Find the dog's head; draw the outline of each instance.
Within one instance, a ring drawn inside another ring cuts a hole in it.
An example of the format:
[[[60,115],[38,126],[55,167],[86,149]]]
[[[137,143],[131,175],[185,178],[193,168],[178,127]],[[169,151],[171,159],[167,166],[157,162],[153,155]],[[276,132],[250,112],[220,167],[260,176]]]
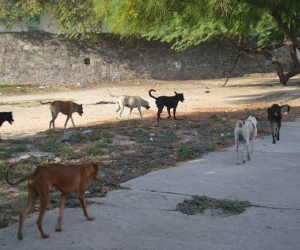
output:
[[[97,163],[91,163],[91,164],[93,168],[93,169],[90,174],[89,177],[94,180],[97,181],[99,180],[98,174],[99,176],[99,169],[100,171],[99,166]]]
[[[83,107],[81,103],[78,107],[78,113],[81,117],[83,113]]]
[[[184,101],[184,97],[183,93],[178,93],[175,91],[173,92],[176,94],[176,98],[180,101],[183,102]]]
[[[273,104],[269,109],[268,107],[267,112],[268,116],[267,119],[271,122],[272,122],[278,119],[278,116],[282,115],[281,114],[281,110],[279,105],[278,104]]]
[[[150,109],[150,107],[148,101],[144,100],[142,100],[142,106],[148,110]]]
[[[11,125],[14,121],[12,112],[3,112],[2,115],[2,120],[5,121],[9,122]]]
[[[253,116],[250,116],[246,119],[252,122],[253,124],[257,125],[257,118]]]

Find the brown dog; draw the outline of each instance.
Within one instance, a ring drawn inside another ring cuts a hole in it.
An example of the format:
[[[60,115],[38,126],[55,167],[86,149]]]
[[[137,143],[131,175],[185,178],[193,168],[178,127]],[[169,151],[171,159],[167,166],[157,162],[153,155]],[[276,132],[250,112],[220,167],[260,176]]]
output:
[[[51,124],[53,124],[53,128],[55,128],[55,120],[60,112],[68,116],[64,125],[64,129],[66,129],[66,126],[69,119],[71,118],[72,123],[74,128],[75,126],[72,116],[73,112],[77,112],[81,117],[83,113],[83,108],[81,103],[79,106],[79,104],[69,101],[60,101],[46,102],[44,103],[40,101],[41,104],[50,104],[50,108],[52,116],[52,120],[51,120],[49,125],[49,129],[51,129]]]
[[[24,177],[15,183],[8,180],[8,170],[6,174],[6,179],[7,183],[14,186],[28,180],[28,200],[25,208],[20,215],[19,220],[18,239],[22,241],[23,237],[22,229],[25,217],[35,203],[38,197],[40,201],[40,212],[37,220],[37,224],[42,237],[45,238],[49,238],[49,235],[44,232],[42,226],[42,219],[47,209],[50,196],[50,189],[53,187],[61,192],[60,210],[57,224],[55,230],[57,231],[61,231],[61,227],[63,216],[63,211],[66,199],[70,193],[78,191],[78,197],[85,217],[90,221],[96,219],[88,215],[84,200],[85,192],[88,183],[88,179],[98,180],[99,166],[95,163],[86,163],[78,165],[68,165],[56,163],[38,165],[34,172]]]

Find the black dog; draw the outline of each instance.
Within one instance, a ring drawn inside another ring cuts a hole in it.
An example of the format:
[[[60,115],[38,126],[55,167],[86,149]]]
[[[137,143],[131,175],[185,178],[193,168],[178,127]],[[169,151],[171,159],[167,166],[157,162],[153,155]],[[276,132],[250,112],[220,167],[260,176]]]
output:
[[[157,92],[153,89],[152,88],[149,92],[150,97],[156,99],[156,104],[158,109],[157,116],[158,123],[161,118],[160,116],[163,110],[164,106],[168,107],[167,108],[168,114],[169,115],[168,120],[171,116],[170,111],[170,109],[173,109],[173,114],[175,121],[176,119],[176,111],[178,104],[179,101],[183,102],[184,100],[184,95],[181,93],[176,93],[176,91],[174,91],[176,95],[171,97],[165,96],[154,97],[151,93],[152,91]]]
[[[278,104],[274,104],[269,108],[267,109],[268,117],[267,117],[270,122],[271,131],[272,131],[273,142],[274,144],[276,143],[276,139],[279,140],[280,140],[280,132],[282,117],[282,110],[283,108],[287,108],[287,112],[288,114],[290,110],[290,106],[286,104],[286,105],[279,106]],[[277,123],[277,128],[276,126]]]
[[[13,117],[12,112],[0,112],[0,128],[5,121],[6,121],[10,123],[11,125],[14,121]],[[0,141],[1,139],[1,134],[0,136]]]

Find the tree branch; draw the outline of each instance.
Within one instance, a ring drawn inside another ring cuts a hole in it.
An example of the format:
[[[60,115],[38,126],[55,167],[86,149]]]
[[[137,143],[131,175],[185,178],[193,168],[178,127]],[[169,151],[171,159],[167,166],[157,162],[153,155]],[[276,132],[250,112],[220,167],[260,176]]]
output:
[[[230,77],[234,68],[237,63],[239,58],[242,54],[241,51],[236,58],[234,62],[233,66],[229,73],[225,82],[222,86],[223,87],[225,87],[228,81],[228,80]]]
[[[300,42],[297,38],[293,33],[282,20],[280,14],[276,11],[275,10],[270,12],[271,15],[276,22],[278,26],[291,41],[293,43],[294,43],[297,48],[300,49]]]

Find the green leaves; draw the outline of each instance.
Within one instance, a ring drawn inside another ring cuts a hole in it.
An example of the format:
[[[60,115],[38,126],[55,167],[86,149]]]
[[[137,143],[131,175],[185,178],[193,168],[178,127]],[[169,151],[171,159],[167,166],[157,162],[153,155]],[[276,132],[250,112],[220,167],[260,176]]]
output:
[[[45,11],[50,11],[59,24],[59,33],[78,38],[82,37],[92,39],[94,34],[98,34],[101,31],[108,31],[124,37],[133,36],[143,37],[172,43],[175,50],[182,50],[217,37],[232,37],[240,35],[244,37],[258,35],[258,45],[263,47],[283,41],[288,30],[296,37],[300,37],[300,17],[299,13],[300,5],[300,0],[188,0],[85,0],[0,0],[0,21],[9,27],[21,19],[28,22],[37,21]],[[281,24],[274,20],[274,13],[279,14]]]

